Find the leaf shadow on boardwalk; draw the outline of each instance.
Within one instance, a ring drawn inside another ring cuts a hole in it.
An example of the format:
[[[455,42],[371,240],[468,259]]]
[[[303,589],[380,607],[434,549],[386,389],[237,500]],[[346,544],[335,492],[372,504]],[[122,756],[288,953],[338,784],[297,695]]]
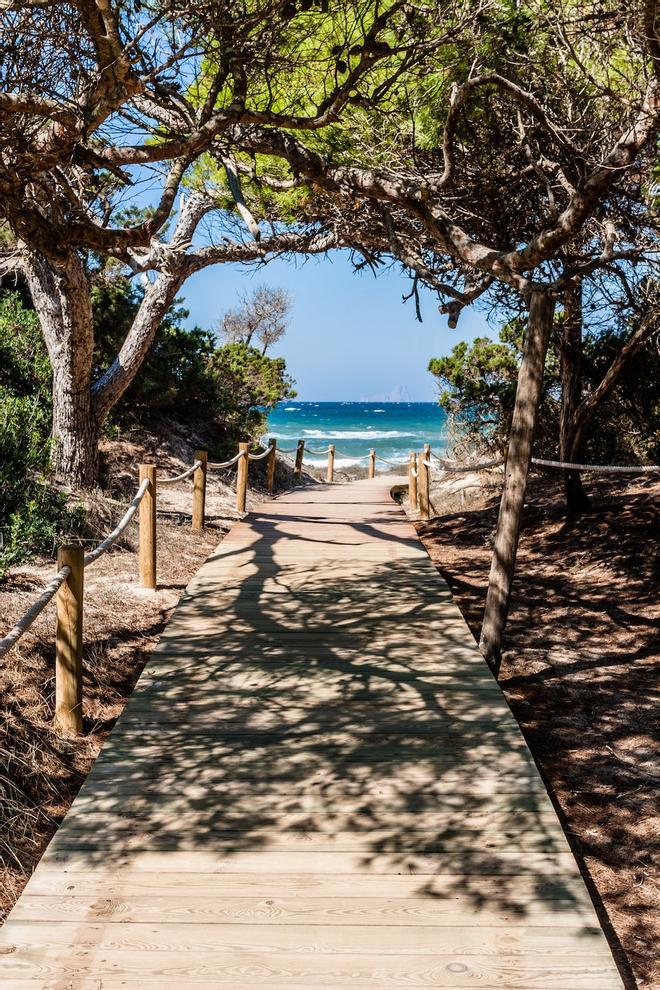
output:
[[[219,617],[215,589],[196,593],[192,621],[204,628],[199,640],[187,627],[178,634],[174,624],[154,674],[145,675],[120,728],[126,747],[117,739],[84,795],[99,799],[107,826],[75,845],[88,861],[124,864],[141,850],[212,849],[226,854],[268,847],[276,836],[347,832],[361,836],[361,860],[366,872],[382,863],[386,872],[419,875],[419,892],[449,899],[458,891],[477,908],[494,905],[521,918],[536,893],[558,912],[574,906],[573,890],[544,858],[557,851],[555,822],[547,828],[548,799],[528,772],[528,757],[520,737],[510,731],[513,720],[472,717],[473,709],[498,690],[488,672],[453,669],[439,682],[443,659],[423,636],[411,644],[408,631],[423,620],[425,606],[436,601],[443,588],[416,589],[410,604],[408,564],[378,562],[369,568],[368,581],[388,589],[387,602],[381,606],[364,595],[365,574],[330,587],[325,561],[295,590],[265,595],[265,581],[276,585],[282,570],[275,561],[272,539],[256,536],[246,561],[245,550],[236,551],[245,566],[258,559],[257,571],[239,584],[229,620],[214,637],[206,623]],[[466,633],[460,624],[454,632],[444,624],[443,651],[455,644],[457,655],[466,654]],[[436,882],[426,857],[442,851],[443,883]],[[353,531],[383,540],[383,529],[352,523]],[[156,748],[154,759],[136,758],[136,745]],[[277,525],[297,522],[297,516],[278,516]],[[519,874],[530,878],[521,895]],[[346,543],[315,538],[314,545]],[[193,661],[183,674],[182,658]],[[495,878],[485,889],[483,875]],[[257,535],[260,516],[251,520]],[[290,626],[295,604],[295,633]]]
[[[545,973],[564,967],[561,986],[569,986],[573,962],[561,955],[567,944],[580,947],[575,988],[620,986],[603,956],[602,934],[566,842],[523,739],[446,588],[399,513],[375,503],[361,520],[334,511],[325,499],[326,523],[293,503],[254,513],[225,540],[194,580],[144,672],[130,702],[43,862],[51,873],[35,891],[70,891],[69,908],[89,951],[108,942],[103,920],[132,921],[136,890],[174,921],[182,916],[202,888],[216,899],[191,920],[264,924],[262,940],[276,956],[283,944],[272,933],[278,924],[299,924],[301,953],[340,953],[336,926],[398,926],[396,938],[382,929],[377,951],[348,940],[353,952],[371,952],[374,959],[410,953],[410,977],[391,972],[378,986],[470,986],[547,987]],[[428,934],[406,943],[404,929],[427,925],[458,932],[450,946]],[[86,900],[76,909],[74,894],[88,883]],[[92,895],[100,875],[109,894]],[[363,972],[355,986],[373,986]],[[254,987],[247,977],[230,985]]]

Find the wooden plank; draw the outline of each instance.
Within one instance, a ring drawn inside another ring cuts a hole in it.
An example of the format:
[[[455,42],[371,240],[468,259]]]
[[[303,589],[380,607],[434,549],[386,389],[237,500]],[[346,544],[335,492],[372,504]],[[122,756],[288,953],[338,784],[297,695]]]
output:
[[[354,873],[367,876],[405,873],[418,876],[451,875],[462,876],[573,876],[575,869],[575,860],[570,852],[536,853],[509,850],[485,852],[470,850],[467,855],[438,853],[429,855],[419,851],[387,854],[373,852],[368,855],[350,852],[261,851],[239,850],[229,852],[200,848],[189,851],[176,849],[176,860],[167,852],[154,851],[122,853],[120,848],[109,853],[101,840],[91,851],[73,849],[62,852],[47,850],[43,858],[44,865],[56,865],[65,873],[85,871],[99,859],[99,850],[103,855],[103,862],[98,862],[98,872],[110,876],[118,869],[129,869],[133,874],[154,873],[162,875],[173,869],[177,872],[218,874],[241,873],[296,875],[313,872],[320,874]]]
[[[305,957],[310,954],[369,956],[426,956],[434,945],[434,955],[515,957],[522,971],[528,966],[528,957],[578,951],[585,960],[608,959],[610,952],[600,936],[599,928],[588,927],[578,933],[555,927],[521,924],[501,927],[418,926],[384,924],[373,926],[361,924],[347,926],[303,925],[225,924],[221,926],[200,922],[178,925],[157,922],[107,925],[100,921],[82,923],[60,920],[57,925],[37,921],[15,922],[12,934],[14,945],[26,948],[37,944],[48,950],[67,951],[73,946],[111,953],[129,952],[190,954],[191,958],[203,955],[222,957],[231,954],[263,953],[275,958],[281,954]]]
[[[31,946],[26,946],[3,958],[2,965],[8,979],[20,978],[48,986],[53,979],[66,980],[58,986],[91,988],[100,984],[103,989],[130,986],[131,990],[138,990],[141,985],[162,987],[167,979],[177,986],[201,983],[209,987],[256,988],[327,987],[337,990],[338,986],[390,990],[413,986],[471,990],[475,987],[499,990],[622,990],[620,978],[608,960],[584,958],[578,961],[559,953],[521,959],[501,956],[407,955],[355,955],[350,952],[338,956],[309,953],[303,956],[281,953],[276,956],[258,951],[215,953],[121,951],[116,953],[86,951],[48,954]]]
[[[184,924],[199,922],[230,924],[296,925],[302,928],[312,925],[334,926],[355,925],[437,925],[483,929],[488,927],[547,926],[558,932],[565,928],[575,930],[598,925],[590,902],[581,906],[570,899],[544,898],[535,880],[522,913],[519,905],[502,903],[501,885],[493,886],[482,880],[481,899],[456,894],[443,897],[395,897],[388,880],[380,897],[376,890],[369,896],[356,896],[354,883],[348,883],[342,896],[310,896],[287,887],[287,894],[279,892],[281,877],[269,894],[262,883],[262,896],[218,896],[217,882],[210,882],[202,894],[181,881],[180,885],[159,883],[145,893],[143,883],[99,885],[93,874],[90,894],[24,894],[13,911],[12,920],[35,921],[89,921],[125,924],[129,922]]]
[[[219,899],[246,898],[262,898],[268,900],[279,897],[350,900],[354,898],[401,899],[427,899],[436,906],[451,902],[477,907],[486,914],[492,905],[514,910],[522,921],[535,902],[570,902],[582,915],[586,910],[594,923],[595,913],[584,884],[574,884],[575,877],[538,877],[527,875],[512,876],[505,881],[498,877],[480,877],[476,889],[452,875],[436,875],[430,878],[411,875],[318,874],[311,872],[283,878],[279,875],[228,874],[221,876],[203,874],[167,873],[162,876],[121,874],[113,876],[97,872],[94,866],[69,876],[54,868],[43,868],[41,864],[28,882],[25,894],[85,896],[91,899],[96,893],[104,900],[125,896],[165,897],[183,904],[188,896],[192,900],[214,896]]]
[[[248,833],[225,827],[216,828],[213,823],[204,832],[204,840],[215,852],[229,854],[238,847],[255,851],[266,847],[269,851],[314,852],[357,851],[363,858],[371,856],[376,848],[386,850],[396,844],[397,853],[425,852],[430,853],[471,853],[476,847],[482,850],[533,852],[570,851],[565,837],[558,831],[504,829],[486,837],[452,827],[440,835],[433,831],[407,830],[402,837],[387,830],[374,829],[373,833],[348,831],[334,833],[293,830],[284,833],[267,829],[256,829]],[[121,822],[111,822],[101,816],[98,840],[90,837],[88,824],[62,828],[50,848],[50,852],[89,851],[112,848],[112,854],[153,851],[194,852],[199,849],[200,839],[197,835],[180,835],[173,830],[140,827],[139,823],[128,820],[123,828]]]
[[[234,802],[201,810],[194,805],[186,811],[184,802],[137,801],[135,808],[123,808],[121,794],[106,801],[91,799],[72,808],[59,834],[58,840],[72,830],[94,835],[120,836],[125,828],[138,835],[146,831],[160,837],[173,832],[183,844],[189,835],[195,837],[198,845],[228,833],[240,834],[245,848],[250,840],[262,847],[276,835],[283,841],[291,834],[303,833],[310,836],[343,834],[354,836],[356,848],[369,835],[372,846],[405,848],[418,837],[433,836],[440,845],[450,837],[461,847],[470,847],[479,842],[498,846],[509,836],[523,835],[535,838],[564,837],[553,811],[526,796],[515,795],[498,809],[488,807],[481,797],[471,802],[456,803],[446,809],[424,808],[419,812],[405,812],[399,806],[384,805],[375,816],[370,803],[356,807],[355,802],[347,803],[344,813],[339,806],[320,807],[317,801],[311,810],[307,801],[291,802],[298,805],[292,810],[278,809],[274,815],[272,805],[255,806],[252,818],[246,820],[244,810]]]
[[[173,795],[170,787],[148,792],[141,786],[97,791],[91,784],[86,786],[77,799],[72,814],[89,810],[116,813],[123,808],[126,815],[140,814],[156,808],[174,818],[197,812],[200,827],[204,825],[205,816],[222,816],[223,821],[236,825],[242,820],[253,829],[267,823],[292,821],[316,823],[328,819],[343,819],[357,827],[366,827],[370,821],[375,829],[378,823],[392,823],[393,837],[401,833],[409,823],[410,806],[420,805],[419,813],[415,813],[421,827],[433,827],[438,814],[450,812],[457,816],[474,810],[486,803],[494,810],[511,815],[518,809],[532,813],[541,806],[538,797],[527,793],[522,794],[486,796],[477,794],[451,795],[445,798],[440,808],[423,804],[423,795],[402,793],[400,800],[383,802],[378,794],[359,802],[352,797],[327,799],[320,793],[281,795],[276,803],[271,795],[251,792],[241,802],[231,795],[226,796],[223,787],[190,786]]]
[[[141,778],[126,779],[126,767],[123,774],[119,772],[113,776],[95,776],[86,786],[84,793],[86,797],[93,793],[101,796],[110,792],[154,794],[171,793],[177,786],[180,794],[186,794],[189,788],[207,788],[216,792],[222,789],[225,799],[240,800],[242,794],[247,799],[262,794],[275,804],[280,798],[298,798],[302,782],[310,795],[317,792],[329,806],[341,802],[347,804],[353,796],[356,809],[366,800],[392,801],[404,808],[406,793],[401,793],[401,785],[383,778],[379,781],[374,775],[366,776],[364,780],[339,780],[327,774],[320,773],[298,783],[293,776],[275,785],[261,779],[256,775],[229,775],[209,769],[180,773],[176,768],[169,773],[162,769],[156,776],[150,767]],[[462,776],[439,781],[411,773],[410,787],[407,794],[424,793],[423,809],[441,808],[457,804],[456,798],[460,798],[464,806],[477,803],[471,799],[493,796],[545,794],[545,789],[538,777],[499,779],[495,777],[467,780]]]

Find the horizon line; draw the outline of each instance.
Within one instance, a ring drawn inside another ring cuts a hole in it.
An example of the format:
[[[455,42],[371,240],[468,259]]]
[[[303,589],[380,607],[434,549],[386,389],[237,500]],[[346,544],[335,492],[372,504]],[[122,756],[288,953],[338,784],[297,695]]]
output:
[[[323,399],[294,399],[281,400],[277,405],[285,404],[295,404],[320,403],[337,404],[341,403],[362,404],[397,405],[412,404],[438,404],[437,400],[419,399],[397,400],[357,399],[337,399],[333,400]]]

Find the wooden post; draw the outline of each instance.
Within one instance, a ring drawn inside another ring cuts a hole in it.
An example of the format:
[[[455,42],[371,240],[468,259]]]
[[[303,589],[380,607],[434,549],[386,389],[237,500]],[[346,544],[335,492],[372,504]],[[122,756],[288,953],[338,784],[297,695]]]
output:
[[[302,473],[304,453],[305,441],[300,439],[297,444],[294,473],[294,483],[299,482]]]
[[[430,517],[429,484],[429,470],[425,462],[427,451],[427,445],[418,457],[418,490],[420,517],[427,521]]]
[[[418,480],[416,472],[417,470],[417,456],[416,452],[410,452],[408,469],[409,485],[409,505],[412,510],[417,510],[418,504]]]
[[[543,291],[532,291],[522,358],[518,378],[505,471],[505,477],[491,562],[488,590],[479,647],[497,675],[500,667],[502,639],[506,623],[512,584],[534,433],[542,390],[546,353],[553,325],[555,300]]]
[[[327,476],[327,482],[332,483],[334,479],[334,471],[335,449],[335,445],[330,443],[328,453]]]
[[[58,591],[56,602],[56,649],[55,670],[56,692],[55,719],[57,727],[65,733],[82,734],[82,662],[83,628],[84,562],[84,549],[79,546],[64,546],[58,549],[57,566],[58,570],[65,566],[70,567],[70,574]]]
[[[274,438],[269,438],[269,454],[266,461],[267,477],[267,485],[268,491],[271,495],[274,489],[276,465],[276,456],[277,440]]]
[[[370,449],[369,472],[369,478],[372,479],[375,477],[376,467],[376,452],[374,448]]]
[[[237,466],[237,472],[236,507],[239,512],[246,512],[246,503],[248,480],[248,472],[249,460],[248,455],[250,443],[244,443],[239,443],[239,451],[244,451],[244,455],[239,460]]]
[[[157,586],[157,552],[156,529],[156,465],[142,464],[138,467],[140,484],[146,479],[150,482],[140,503],[139,514],[139,555],[140,583],[142,587],[155,590]]]
[[[205,506],[208,452],[204,450],[195,451],[194,460],[201,462],[200,466],[196,469],[193,475],[193,492],[192,525],[192,530],[203,530],[205,525]]]

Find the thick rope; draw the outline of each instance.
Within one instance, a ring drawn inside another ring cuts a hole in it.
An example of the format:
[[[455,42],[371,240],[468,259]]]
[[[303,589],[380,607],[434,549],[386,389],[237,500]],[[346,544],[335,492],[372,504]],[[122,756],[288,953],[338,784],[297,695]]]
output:
[[[278,447],[277,449],[278,453],[290,454],[295,453],[296,453],[298,448],[296,447],[292,448],[288,448]]]
[[[384,457],[382,455],[376,454],[377,459],[381,460],[385,463],[395,467],[404,467],[404,465],[399,462],[395,462]]]
[[[330,446],[322,449],[317,449],[305,446],[305,452],[310,453],[314,455],[321,455],[326,454],[330,452]]]
[[[535,458],[531,459],[532,464],[547,467],[588,472],[607,473],[647,473],[660,472],[660,465],[637,466],[633,465],[629,466],[623,465],[599,465],[579,464]]]
[[[70,567],[64,566],[8,634],[0,640],[0,658],[4,657],[7,653],[32,625],[36,619],[52,600],[70,573]],[[142,483],[123,518],[117,526],[100,544],[84,557],[84,567],[90,566],[107,551],[126,529],[137,510],[141,501],[149,486],[149,480],[145,479]]]
[[[239,461],[242,457],[246,455],[246,451],[239,451],[233,458],[225,462],[209,462],[207,465],[208,468],[215,469],[219,469],[228,467],[232,466]]]
[[[114,530],[95,548],[84,556],[84,564],[86,568],[91,565],[105,553],[122,534],[126,529],[134,516],[149,486],[149,479],[144,479],[125,514]]]
[[[251,461],[258,461],[263,459],[269,455],[272,449],[269,448],[265,450],[260,454],[255,454],[249,453],[247,458]]]
[[[0,658],[4,657],[29,629],[55,596],[60,588],[71,572],[70,567],[64,566],[25,613],[14,626],[0,641]]]
[[[566,470],[603,473],[652,473],[660,471],[660,466],[656,465],[645,466],[641,465],[591,465],[543,459],[532,457],[530,463],[540,466]],[[499,466],[505,463],[505,458],[465,465],[453,464],[432,452],[433,457],[441,464],[444,470],[451,472],[462,473],[472,471],[477,471]]]
[[[367,459],[371,456],[370,453],[363,455],[356,455],[346,452],[340,450],[336,450],[336,454],[345,457],[355,460],[360,460]]]
[[[198,459],[192,466],[181,474],[173,477],[165,478],[158,477],[158,486],[167,485],[172,485],[188,478],[193,475],[196,470],[203,464]]]
[[[480,471],[499,466],[505,463],[505,459],[503,458],[463,465],[457,464],[445,460],[432,452],[430,455],[442,465],[443,470],[456,473],[466,473],[472,471]]]

